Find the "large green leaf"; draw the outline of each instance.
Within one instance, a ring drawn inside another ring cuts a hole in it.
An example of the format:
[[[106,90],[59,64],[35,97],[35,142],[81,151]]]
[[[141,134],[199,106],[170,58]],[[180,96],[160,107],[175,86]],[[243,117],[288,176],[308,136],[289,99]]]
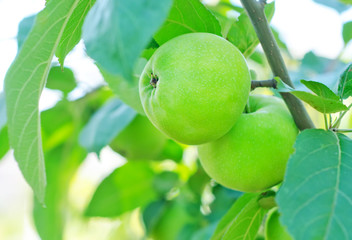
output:
[[[341,75],[339,80],[338,91],[339,96],[343,99],[345,99],[351,96],[352,96],[352,65],[351,63]]]
[[[177,36],[188,33],[197,32],[205,32],[212,33],[217,35],[221,35],[221,29],[219,23],[213,14],[198,0],[175,0],[169,14],[164,24],[155,35],[154,37],[157,43],[160,45]]]
[[[227,39],[237,47],[238,47],[245,57],[247,57],[251,55],[259,43],[259,39],[258,39],[249,17],[246,12],[242,12],[238,19],[231,27],[226,37]],[[274,1],[272,3],[265,5],[265,14],[269,21],[270,21],[273,16],[275,9]]]
[[[34,222],[41,239],[46,240],[58,240],[62,239],[68,212],[67,204],[68,200],[67,197],[70,181],[80,165],[85,158],[87,153],[78,143],[79,132],[88,120],[93,112],[112,94],[101,89],[89,94],[80,99],[70,102],[65,99],[59,102],[52,108],[41,113],[41,115],[44,144],[45,163],[47,178],[47,187],[45,199],[45,208],[36,200],[34,202],[34,208],[33,212]]]
[[[347,46],[347,44],[352,38],[352,21],[346,23],[344,23],[343,27],[343,31],[342,33],[344,42]]]
[[[135,63],[145,47],[148,45],[154,33],[161,25],[165,19],[172,4],[172,0],[165,0],[161,1],[157,0],[99,0],[92,8],[87,16],[83,26],[83,37],[88,55],[98,62],[100,66],[115,75],[120,75],[128,81],[132,80],[132,74]]]
[[[89,122],[82,131],[80,135],[80,144],[86,148],[90,152],[94,152],[99,153],[101,149],[107,145],[133,120],[136,115],[135,111],[116,98],[114,98],[108,102],[93,115]]]
[[[66,95],[70,92],[77,86],[75,78],[73,71],[69,68],[56,66],[54,66],[50,69],[47,82],[46,87],[50,89],[53,89],[62,91],[64,95]]]
[[[283,224],[287,226],[289,233],[296,239],[324,239],[328,240],[343,239],[352,239],[352,232],[349,230],[352,225],[352,199],[351,201],[352,191],[351,185],[352,179],[352,140],[344,135],[322,130],[314,129],[303,131],[297,138],[295,145],[296,152],[291,156],[288,162],[285,179],[278,193],[277,198],[279,209],[282,215],[281,220]]]
[[[79,1],[78,0],[49,1],[44,10],[37,15],[34,26],[23,44],[21,49],[7,73],[5,79],[5,89],[8,119],[8,126],[10,143],[14,150],[14,154],[24,177],[34,191],[38,199],[42,202],[44,201],[46,182],[44,159],[42,147],[38,106],[40,95],[45,84],[53,56],[68,21]]]
[[[131,161],[112,172],[108,177],[104,179],[98,187],[91,200],[86,210],[85,215],[88,216],[115,217],[138,207],[142,207],[157,199],[157,194],[153,187],[154,172],[151,168],[148,162],[140,161]]]
[[[121,76],[112,74],[99,67],[99,69],[105,80],[117,96],[118,98],[138,112],[140,114],[145,115],[141,102],[139,94],[139,78],[147,62],[145,58],[140,58],[137,62],[133,70],[133,76],[131,81],[127,81]]]
[[[23,44],[27,37],[33,26],[35,21],[36,15],[32,15],[27,17],[26,17],[23,19],[21,21],[18,26],[17,40],[18,50],[20,50]]]
[[[253,193],[246,193],[238,199],[235,203],[231,208],[221,220],[218,225],[211,239],[214,240],[234,240],[238,239],[245,240],[250,240],[255,239],[256,236],[264,217],[268,210],[264,209],[259,206],[258,201],[259,194]]]
[[[62,67],[63,67],[65,58],[68,53],[74,48],[81,38],[82,27],[86,16],[88,12],[94,4],[96,0],[80,0],[77,6],[74,10],[68,21],[64,31],[60,40],[60,42],[55,53]]]

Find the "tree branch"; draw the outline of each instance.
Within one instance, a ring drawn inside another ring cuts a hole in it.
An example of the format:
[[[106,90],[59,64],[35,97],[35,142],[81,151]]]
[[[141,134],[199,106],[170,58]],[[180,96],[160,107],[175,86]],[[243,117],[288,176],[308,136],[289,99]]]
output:
[[[277,88],[277,81],[275,79],[272,79],[268,80],[263,80],[251,81],[251,90],[253,90],[258,87],[262,87]]]
[[[263,49],[268,60],[270,66],[274,75],[280,77],[282,81],[289,85],[289,86],[294,87],[291,81],[289,76],[278,46],[276,42],[269,26],[268,22],[264,13],[264,5],[261,1],[253,0],[240,0],[247,13],[250,18]],[[305,109],[301,101],[290,93],[280,93],[285,102],[289,109],[294,119],[296,124],[300,130],[302,130],[315,127],[313,123]]]

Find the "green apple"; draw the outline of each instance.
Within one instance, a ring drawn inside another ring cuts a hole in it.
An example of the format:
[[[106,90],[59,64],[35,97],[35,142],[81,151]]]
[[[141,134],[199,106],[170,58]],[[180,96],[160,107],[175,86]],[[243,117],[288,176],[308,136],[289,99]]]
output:
[[[249,97],[248,112],[241,115],[237,122],[229,132],[218,140],[198,146],[199,157],[202,165],[209,176],[222,185],[229,188],[245,192],[255,192],[264,190],[277,184],[283,180],[286,164],[289,157],[293,151],[293,147],[298,131],[294,122],[290,114],[283,101],[277,97],[260,95],[254,95]]]
[[[268,216],[266,221],[265,228],[265,239],[268,240],[292,240],[292,238],[285,228],[286,227],[282,225],[279,220],[280,214],[276,208],[271,211]]]
[[[130,160],[137,159],[153,159],[157,158],[160,154],[167,141],[167,137],[154,127],[148,119],[147,117],[141,115],[137,115],[127,127],[119,133],[117,137],[110,143],[110,147],[115,151]]]
[[[157,128],[171,138],[184,144],[197,145],[218,139],[230,130],[241,114],[247,101],[250,89],[250,76],[247,64],[240,51],[228,41],[216,35],[205,33],[191,33],[179,36],[162,45],[153,55],[145,67],[140,78],[139,88],[141,101],[146,115]]]

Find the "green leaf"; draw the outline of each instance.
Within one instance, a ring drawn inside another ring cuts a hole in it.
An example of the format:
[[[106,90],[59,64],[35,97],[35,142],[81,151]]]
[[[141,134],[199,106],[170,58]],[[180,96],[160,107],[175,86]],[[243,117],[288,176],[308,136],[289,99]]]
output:
[[[0,160],[2,159],[9,150],[10,148],[8,140],[8,131],[6,126],[0,129]]]
[[[33,215],[35,225],[42,240],[62,239],[68,211],[67,205],[68,201],[67,197],[70,184],[72,178],[87,155],[86,151],[78,144],[78,140],[79,132],[88,120],[91,114],[106,100],[106,96],[109,92],[102,90],[97,90],[96,92],[90,93],[80,99],[70,102],[65,99],[59,102],[51,109],[42,112],[41,117],[44,146],[45,160],[47,180],[48,181],[45,200],[46,206],[44,207],[37,201],[35,201]]]
[[[108,177],[104,179],[98,187],[87,208],[86,207],[85,215],[90,217],[94,216],[109,217],[115,217],[136,208],[145,206],[156,199],[157,195],[153,188],[153,181],[154,173],[147,162],[138,161],[134,162],[131,161],[113,171]]]
[[[174,187],[179,183],[179,177],[177,173],[172,172],[168,171],[164,171],[156,175],[153,181],[153,189],[160,195],[165,195]]]
[[[43,203],[45,194],[46,181],[44,161],[41,138],[40,129],[38,102],[48,74],[52,59],[68,20],[80,0],[62,0],[60,1],[51,1],[46,5],[45,9],[38,14],[34,25],[22,47],[8,71],[5,78],[5,88],[8,118],[8,126],[10,143],[14,150],[14,154],[24,177],[32,188],[39,201]]]
[[[235,203],[231,208],[221,220],[218,225],[211,239],[214,240],[220,239],[223,240],[233,240],[237,239],[246,240],[246,239],[250,240],[255,239],[255,235],[256,236],[264,217],[268,210],[261,208],[258,203],[258,198],[259,194],[253,193],[246,193],[238,199]]]
[[[151,203],[147,205],[143,211],[143,215],[142,216],[144,225],[145,225],[147,235],[149,235],[152,230],[156,225],[162,214],[165,210],[166,206],[166,201],[162,199]]]
[[[120,75],[127,80],[131,82],[133,69],[138,58],[151,39],[154,33],[161,25],[164,21],[172,4],[172,0],[131,0],[127,1],[123,0],[99,0],[92,8],[87,16],[83,26],[83,37],[88,55],[98,62],[100,66],[115,75]]]
[[[334,100],[339,100],[339,97],[325,85],[323,83],[312,81],[301,80],[301,83],[304,84],[304,85],[318,96],[329,99]]]
[[[258,39],[254,29],[250,20],[246,12],[242,12],[238,19],[238,21],[233,24],[228,33],[227,38],[230,42],[234,44],[243,54],[246,57],[250,56],[253,52],[259,43],[259,39]],[[265,14],[269,22],[273,16],[275,9],[274,1],[272,3],[265,5]]]
[[[286,225],[290,234],[296,239],[324,239],[328,240],[343,239],[352,239],[352,232],[349,230],[352,225],[352,199],[351,201],[352,191],[351,185],[352,179],[352,141],[344,135],[322,130],[314,129],[310,129],[302,132],[297,138],[295,145],[296,152],[291,156],[288,162],[285,179],[277,195],[277,200],[281,215],[281,222]]]
[[[77,45],[81,38],[82,28],[84,20],[88,12],[94,4],[96,0],[80,0],[69,19],[63,33],[58,46],[55,53],[62,68],[64,66],[64,62],[65,58],[70,51]]]
[[[169,159],[176,161],[174,162],[179,162],[182,160],[183,154],[183,149],[179,144],[174,141],[170,139],[167,139],[165,144],[159,156],[157,156],[156,160],[160,160]]]
[[[65,96],[66,95],[70,92],[77,86],[76,82],[75,77],[71,69],[67,68],[66,67],[62,68],[58,66],[54,66],[50,69],[47,82],[46,87],[50,89],[59,90],[63,92]]]
[[[79,138],[80,144],[84,147],[90,152],[94,152],[99,153],[102,148],[107,145],[133,120],[136,115],[135,111],[126,105],[122,103],[119,99],[114,98],[108,102],[93,115],[89,122],[84,128],[81,133]]]
[[[348,110],[347,106],[346,106],[341,102],[337,100],[330,99],[315,95],[307,92],[301,91],[293,91],[291,93],[303,101],[307,103],[315,109],[320,112],[325,114],[328,113],[334,113],[342,111]]]
[[[36,15],[37,14],[29,16],[21,20],[18,27],[17,40],[18,50],[20,50],[27,37],[33,26],[35,21]]]
[[[140,58],[134,68],[134,72],[133,76],[132,81],[128,81],[119,75],[114,75],[106,71],[102,68],[98,66],[99,69],[104,79],[117,96],[118,98],[138,112],[140,115],[145,115],[141,102],[139,94],[139,78],[147,62],[144,58]]]
[[[6,107],[5,96],[4,92],[1,92],[0,95],[0,130],[4,127],[7,121]]]
[[[161,45],[171,39],[180,35],[188,33],[199,32],[206,32],[215,34],[221,36],[221,28],[218,21],[212,13],[198,0],[175,0],[169,14],[164,24],[154,36],[155,39],[158,44]]]
[[[278,83],[277,88],[279,92],[289,92],[302,100],[310,105],[318,111],[322,113],[333,113],[341,111],[348,110],[347,106],[346,106],[340,101],[338,96],[334,93],[326,86],[320,82],[301,80],[302,85],[303,84],[317,95],[315,95],[305,90],[301,91],[297,91],[286,84],[279,78],[275,78]]]
[[[352,21],[344,23],[343,28],[342,34],[345,45],[347,45],[347,44],[352,38]]]
[[[338,92],[339,96],[343,99],[345,99],[351,96],[352,96],[352,64],[350,64],[342,74],[339,79]]]
[[[213,188],[212,192],[215,198],[213,202],[210,205],[211,212],[207,217],[207,219],[211,222],[216,222],[222,218],[231,207],[236,200],[237,199],[242,195],[242,192],[241,192],[226,188],[220,185],[217,185]]]
[[[347,106],[346,106],[341,102],[338,100],[330,99],[315,95],[307,92],[301,91],[293,91],[291,93],[303,101],[307,103],[315,109],[320,112],[325,114],[328,113],[334,113],[342,111],[348,110]]]

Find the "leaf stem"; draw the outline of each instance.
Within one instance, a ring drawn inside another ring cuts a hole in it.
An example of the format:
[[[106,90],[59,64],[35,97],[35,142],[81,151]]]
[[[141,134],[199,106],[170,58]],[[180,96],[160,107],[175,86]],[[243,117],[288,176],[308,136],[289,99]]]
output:
[[[259,40],[260,41],[267,58],[270,66],[274,75],[279,77],[287,84],[292,87],[294,87],[291,81],[289,76],[278,46],[272,33],[265,15],[264,12],[264,4],[255,0],[241,0],[241,2],[251,20]],[[306,110],[302,102],[296,97],[289,93],[280,93],[285,102],[289,109],[294,119],[296,124],[301,131],[308,128],[315,128],[315,127]]]
[[[328,124],[327,115],[325,114],[323,114],[324,118],[325,128],[327,131],[329,129]]]
[[[330,130],[334,132],[339,132],[343,133],[352,132],[352,129],[345,129],[331,128]]]
[[[345,111],[341,113],[340,114],[338,118],[332,126],[332,128],[337,128],[339,126],[342,119],[345,115],[350,109],[352,107],[352,103],[348,105],[348,110]]]

